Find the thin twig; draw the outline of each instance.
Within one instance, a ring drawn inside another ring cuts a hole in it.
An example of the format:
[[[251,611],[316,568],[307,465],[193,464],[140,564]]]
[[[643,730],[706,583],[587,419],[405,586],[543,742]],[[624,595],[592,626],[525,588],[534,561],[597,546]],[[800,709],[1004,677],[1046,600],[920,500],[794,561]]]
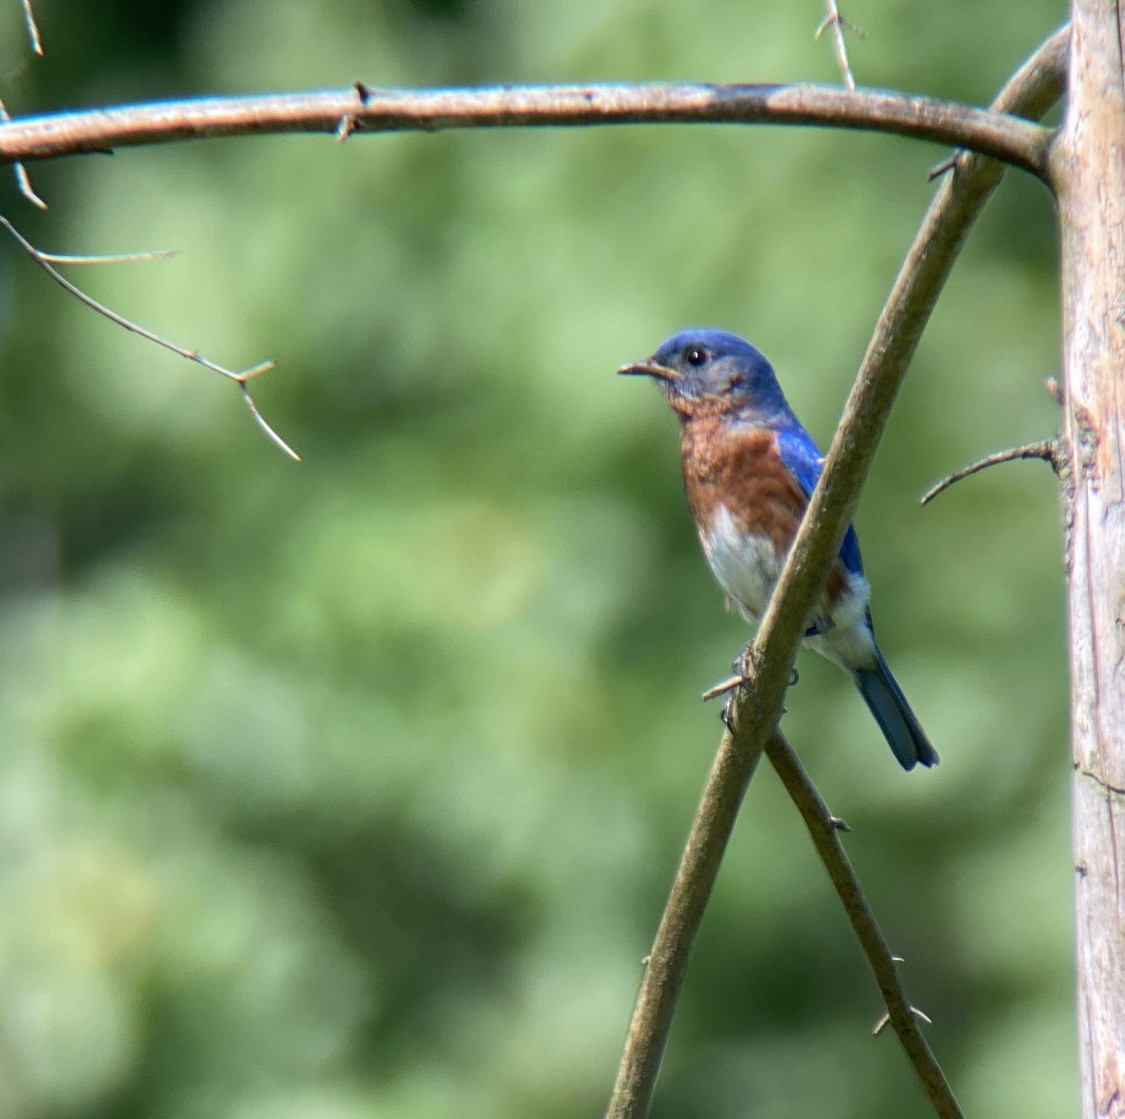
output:
[[[705,702],[729,693],[747,682],[745,677],[741,675],[734,675],[712,686],[702,693],[701,698]]]
[[[25,22],[33,51],[40,56],[44,55],[40,33],[32,9],[31,0],[22,0]]]
[[[53,264],[68,265],[93,265],[148,262],[160,259],[166,259],[180,254],[181,250],[157,250],[117,254],[55,254],[36,249],[39,259]]]
[[[22,162],[16,161],[12,164],[18,188],[21,192],[33,205],[42,210],[48,210],[47,204],[35,191],[31,183],[30,178]],[[12,119],[2,99],[0,99],[0,121],[10,123]]]
[[[1057,471],[1058,443],[1057,438],[1050,438],[990,454],[944,477],[929,490],[920,500],[920,504],[924,506],[954,484],[972,475],[992,466],[1012,461],[1036,458],[1049,462]]]
[[[274,360],[262,362],[241,371],[229,369],[205,358],[197,351],[184,348],[126,318],[89,295],[66,278],[53,265],[51,255],[42,253],[18,231],[6,217],[0,214],[0,223],[34,262],[65,290],[94,311],[130,332],[227,378],[238,384],[244,400],[258,425],[275,444],[295,461],[300,461],[300,457],[263,418],[252,399],[247,386],[248,381],[275,366]],[[151,259],[168,253],[152,254],[131,254],[142,259]],[[86,258],[85,263],[106,262],[114,258]]]
[[[831,447],[821,476],[754,643],[752,661],[758,671],[752,687],[741,693],[732,715],[732,730],[723,735],[670,892],[636,1002],[607,1115],[613,1119],[641,1119],[648,1114],[657,1075],[695,937],[741,802],[766,742],[776,727],[789,674],[810,612],[825,583],[908,364],[969,228],[1004,171],[1001,164],[964,156],[955,176],[946,177],[912,246],[876,328]],[[1041,116],[1060,95],[1065,72],[1067,36],[1065,28],[1056,33],[1011,80],[994,104],[1000,109]],[[915,1066],[936,1108],[942,1096],[928,1080],[924,1067]]]
[[[430,131],[487,127],[580,126],[649,123],[723,123],[809,125],[889,132],[981,152],[1043,176],[1052,132],[1025,119],[927,97],[816,85],[606,84],[600,85],[411,90],[346,89],[334,91],[172,101],[24,118],[0,125],[0,162],[36,159],[140,145],[210,137],[270,133],[320,132],[340,136],[342,120],[348,132]]]
[[[845,27],[856,29],[842,17],[835,0],[825,0],[826,15],[815,34],[815,38],[819,40],[825,31],[831,26],[834,48],[838,64],[846,86],[852,90],[856,90],[856,84],[850,63],[845,38]]]
[[[765,746],[767,756],[804,820],[816,850],[843,904],[845,911],[878,985],[887,1009],[886,1021],[892,1024],[910,1060],[918,1072],[939,1116],[949,1119],[962,1115],[951,1088],[918,1025],[918,1019],[931,1021],[908,1001],[903,990],[896,962],[840,839],[839,829],[818,791],[788,742],[779,731],[775,731]]]

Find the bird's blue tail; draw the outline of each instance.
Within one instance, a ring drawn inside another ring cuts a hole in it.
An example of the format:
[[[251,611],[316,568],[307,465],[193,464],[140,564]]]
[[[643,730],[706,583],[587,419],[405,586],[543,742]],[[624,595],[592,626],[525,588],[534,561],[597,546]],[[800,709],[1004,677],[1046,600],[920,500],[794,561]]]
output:
[[[895,756],[904,769],[911,770],[918,762],[928,767],[938,763],[939,756],[929,741],[904,696],[898,684],[890,672],[880,651],[876,648],[876,663],[874,668],[854,671],[854,677],[864,699],[886,738]]]

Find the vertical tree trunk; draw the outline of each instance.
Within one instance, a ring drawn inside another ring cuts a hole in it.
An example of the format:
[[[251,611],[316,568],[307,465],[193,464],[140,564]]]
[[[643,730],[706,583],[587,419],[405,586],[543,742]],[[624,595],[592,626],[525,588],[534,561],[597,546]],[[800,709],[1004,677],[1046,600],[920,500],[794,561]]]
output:
[[[1066,480],[1072,728],[1080,1071],[1085,1119],[1125,1118],[1125,492],[1123,479],[1125,399],[1125,82],[1123,76],[1125,14],[1114,0],[1074,0],[1068,108],[1051,169],[1060,215],[1065,364],[1065,433],[1069,440],[1070,472]]]

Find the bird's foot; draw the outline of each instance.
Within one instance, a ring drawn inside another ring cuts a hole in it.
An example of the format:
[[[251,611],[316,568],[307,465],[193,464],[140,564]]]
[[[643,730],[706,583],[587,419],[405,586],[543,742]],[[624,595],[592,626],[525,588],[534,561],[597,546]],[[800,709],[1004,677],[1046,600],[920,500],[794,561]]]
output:
[[[735,732],[734,717],[737,694],[738,694],[737,689],[728,692],[720,713],[720,717],[723,724],[728,732],[733,735]]]
[[[707,701],[721,695],[725,696],[720,716],[727,729],[733,732],[733,715],[739,692],[744,689],[748,690],[753,687],[756,676],[753,653],[753,646],[750,642],[732,664],[733,676],[713,686],[703,693],[702,700]]]

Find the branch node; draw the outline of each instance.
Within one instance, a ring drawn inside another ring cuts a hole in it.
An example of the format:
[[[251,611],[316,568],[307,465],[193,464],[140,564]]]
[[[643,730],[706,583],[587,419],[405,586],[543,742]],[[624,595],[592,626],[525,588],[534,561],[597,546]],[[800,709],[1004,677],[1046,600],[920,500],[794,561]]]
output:
[[[1048,462],[1057,475],[1059,468],[1059,459],[1058,436],[1042,440],[990,454],[944,477],[929,490],[919,501],[923,507],[955,483],[992,466],[1007,462],[1025,459],[1037,458]]]
[[[831,28],[833,35],[833,43],[838,65],[847,89],[856,90],[856,84],[849,60],[844,34],[845,30],[855,33],[862,39],[866,39],[866,33],[860,28],[844,18],[840,12],[836,0],[825,0],[826,15],[814,34],[814,39],[819,40],[825,31]]]

